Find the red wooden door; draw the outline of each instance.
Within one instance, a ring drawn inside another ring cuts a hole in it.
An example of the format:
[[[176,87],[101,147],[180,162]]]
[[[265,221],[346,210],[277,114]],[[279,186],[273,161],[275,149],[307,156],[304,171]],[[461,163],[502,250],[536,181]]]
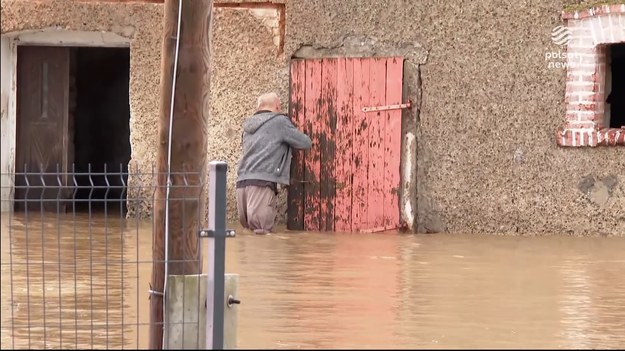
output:
[[[388,58],[354,58],[291,60],[290,115],[296,125],[311,137],[314,146],[308,151],[294,151],[288,199],[288,228],[292,230],[353,232],[358,231],[381,231],[398,228],[400,224],[398,189],[400,181],[401,109],[364,112],[362,108],[402,104],[403,58]]]
[[[67,189],[63,189],[68,183],[67,174],[69,161],[68,132],[69,60],[69,48],[61,47],[18,46],[17,82],[17,123],[16,182],[17,188],[15,194],[16,208],[23,209],[28,202],[28,209],[40,209],[55,211],[64,211],[65,204],[61,200],[67,196]]]

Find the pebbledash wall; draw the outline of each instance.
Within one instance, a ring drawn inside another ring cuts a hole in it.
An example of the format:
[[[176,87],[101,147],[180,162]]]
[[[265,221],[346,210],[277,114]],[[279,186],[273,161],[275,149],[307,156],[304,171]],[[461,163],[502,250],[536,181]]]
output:
[[[15,66],[16,62],[16,46],[22,44],[82,46],[124,46],[130,48],[130,141],[132,145],[129,184],[129,197],[142,200],[130,202],[130,215],[138,214],[145,216],[151,212],[153,202],[149,200],[153,192],[150,186],[154,181],[151,174],[155,160],[157,140],[159,108],[159,86],[163,12],[162,5],[153,0],[133,1],[124,0],[106,1],[83,0],[79,1],[65,0],[35,1],[13,0],[3,0],[0,4],[2,43],[2,154],[1,173],[6,174],[14,171],[16,96]],[[3,210],[7,209],[9,193],[5,191],[10,188],[11,180],[2,176],[2,196]],[[6,65],[5,57],[12,62]]]
[[[11,196],[10,186],[13,182],[8,175],[14,171],[16,103],[16,47],[20,44],[98,46],[125,46],[130,48],[130,121],[131,161],[129,167],[129,198],[140,199],[129,203],[129,216],[147,217],[151,212],[153,203],[148,199],[152,196],[155,177],[151,175],[155,165],[158,140],[159,101],[161,64],[163,7],[162,0],[53,0],[46,1],[4,0],[0,2],[2,63],[1,120],[2,143],[0,169],[2,175],[2,211],[8,210]],[[217,43],[212,59],[214,63],[211,115],[209,126],[211,135],[207,147],[212,158],[227,160],[230,166],[229,181],[229,212],[231,220],[235,218],[234,184],[236,164],[240,148],[240,125],[242,118],[253,110],[256,95],[269,90],[278,90],[284,97],[288,88],[280,85],[283,77],[275,75],[286,61],[283,56],[271,50],[276,47],[283,47],[284,26],[278,14],[284,12],[284,4],[247,8],[238,10],[231,7],[235,2],[228,0],[214,1]],[[244,52],[231,50],[230,47],[243,46]],[[242,95],[233,100],[233,90]],[[242,24],[233,28],[229,24]]]
[[[359,56],[364,57],[400,55],[406,57],[405,95],[413,100],[414,108],[403,116],[402,195],[402,215],[416,232],[488,233],[505,234],[625,235],[625,148],[598,141],[600,133],[607,132],[599,122],[602,105],[582,102],[582,108],[564,104],[573,101],[571,73],[546,65],[545,53],[562,49],[551,41],[551,30],[558,25],[576,26],[590,19],[605,20],[601,13],[575,20],[574,13],[562,16],[562,9],[580,0],[559,0],[529,4],[504,0],[454,1],[423,0],[418,2],[339,0],[256,1],[245,10],[221,5],[215,7],[208,158],[226,160],[230,164],[228,209],[231,219],[235,220],[234,183],[240,149],[241,121],[254,111],[256,95],[275,90],[288,102],[289,60],[293,57]],[[162,5],[131,3],[127,4],[62,1],[33,2],[2,0],[2,33],[45,28],[112,32],[129,39],[131,51],[131,137],[133,162],[144,164],[154,162],[160,64]],[[601,40],[593,42],[598,70],[596,90],[601,88]],[[597,142],[582,142],[577,135],[582,127],[589,135],[597,135]],[[286,210],[284,191],[280,197],[280,218],[283,222]],[[597,111],[592,124],[582,119],[588,109]],[[241,1],[226,0],[215,2],[241,5]],[[566,147],[583,145],[600,147]]]
[[[563,14],[563,9],[586,1],[561,0],[526,3],[501,0],[471,1],[445,1],[425,0],[416,2],[337,0],[287,0],[286,4],[284,49],[276,45],[269,29],[262,35],[263,20],[247,12],[219,10],[216,15],[215,52],[224,56],[214,61],[213,114],[220,117],[211,122],[216,135],[230,140],[229,147],[210,151],[218,158],[224,158],[234,165],[240,151],[240,122],[253,110],[254,96],[261,91],[276,90],[286,99],[289,79],[288,61],[291,57],[380,56],[402,55],[406,58],[405,95],[415,103],[413,110],[404,115],[402,177],[404,181],[414,179],[413,185],[402,182],[403,198],[414,199],[409,209],[401,208],[403,219],[412,212],[414,216],[413,229],[417,232],[481,233],[539,235],[625,235],[625,147],[612,145],[619,130],[605,130],[598,122],[591,133],[608,135],[607,141],[586,144],[600,147],[577,147],[568,136],[579,131],[567,109],[580,118],[586,108],[601,108],[598,104],[572,108],[565,103],[574,98],[570,94],[571,74],[565,69],[554,69],[545,61],[546,53],[567,50],[551,42],[551,31],[558,25],[577,26],[574,13]],[[593,41],[598,51],[609,42]],[[597,11],[593,17],[605,22],[604,15]]]
[[[625,150],[622,146],[576,147],[561,146],[561,130],[567,123],[566,91],[569,74],[566,69],[552,69],[544,59],[548,52],[567,50],[551,42],[551,32],[555,26],[573,24],[561,10],[582,1],[557,1],[525,3],[500,0],[478,1],[420,1],[407,5],[401,2],[378,1],[365,3],[353,0],[292,0],[286,2],[286,32],[284,54],[269,60],[276,73],[255,78],[256,68],[247,71],[238,66],[223,67],[223,74],[232,73],[231,79],[241,79],[249,87],[268,82],[286,98],[288,83],[288,59],[292,57],[365,56],[386,56],[400,54],[406,57],[406,69],[415,73],[405,77],[406,93],[415,103],[414,111],[407,116],[413,123],[403,142],[410,143],[410,133],[414,133],[415,155],[404,155],[402,163],[415,162],[416,184],[413,228],[418,232],[487,233],[516,234],[625,235]],[[232,24],[230,30],[247,27],[258,21],[242,15],[236,22],[223,17],[221,25]],[[229,50],[234,50],[237,58],[254,55],[259,51],[231,41]],[[244,91],[230,90],[223,98],[227,101],[249,101],[254,99]],[[274,47],[263,56],[267,60],[279,51]],[[233,123],[230,127],[238,133],[241,127]],[[240,123],[235,116],[224,120]],[[233,149],[238,152],[239,144],[233,141]]]

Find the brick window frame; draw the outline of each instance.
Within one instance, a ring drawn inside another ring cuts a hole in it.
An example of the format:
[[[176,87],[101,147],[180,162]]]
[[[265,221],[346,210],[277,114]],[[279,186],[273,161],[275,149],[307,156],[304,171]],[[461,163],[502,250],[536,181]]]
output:
[[[565,98],[566,110],[565,123],[556,131],[556,141],[559,146],[568,147],[625,146],[625,126],[618,128],[605,128],[604,123],[605,119],[606,51],[608,45],[612,44],[625,43],[625,4],[620,5],[604,5],[581,11],[562,12],[562,17],[570,31],[571,39],[567,44],[567,73]]]

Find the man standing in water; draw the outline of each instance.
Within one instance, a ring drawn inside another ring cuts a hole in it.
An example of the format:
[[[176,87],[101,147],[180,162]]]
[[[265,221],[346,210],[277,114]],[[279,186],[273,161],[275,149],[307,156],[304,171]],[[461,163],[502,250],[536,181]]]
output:
[[[279,112],[281,108],[281,103],[277,94],[269,93],[260,96],[257,101],[257,112],[244,121],[242,141],[243,151],[238,167],[236,188],[237,207],[239,219],[242,226],[259,234],[268,234],[273,228],[276,214],[273,202],[277,192],[277,184],[289,185],[290,178],[291,148],[302,149],[311,149],[311,140],[308,136],[297,129],[286,115]]]

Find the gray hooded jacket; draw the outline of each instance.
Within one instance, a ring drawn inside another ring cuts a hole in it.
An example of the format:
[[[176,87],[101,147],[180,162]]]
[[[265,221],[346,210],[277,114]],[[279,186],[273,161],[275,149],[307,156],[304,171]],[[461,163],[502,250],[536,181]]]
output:
[[[243,124],[243,153],[238,165],[238,176],[237,181],[250,180],[262,180],[287,185],[290,181],[291,148],[300,149],[311,149],[311,140],[308,136],[297,129],[286,115],[278,113],[262,111],[246,119]]]

